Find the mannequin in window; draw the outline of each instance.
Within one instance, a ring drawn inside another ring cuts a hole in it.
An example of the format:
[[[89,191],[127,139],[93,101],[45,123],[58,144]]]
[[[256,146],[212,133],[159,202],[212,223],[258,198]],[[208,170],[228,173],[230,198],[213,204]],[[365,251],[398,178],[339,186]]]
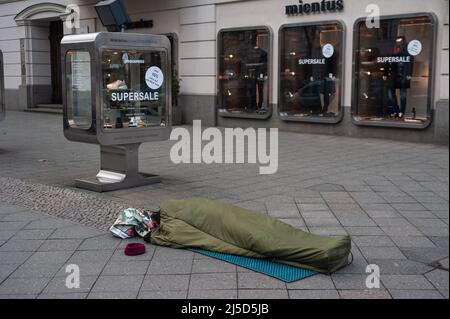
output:
[[[267,52],[259,47],[257,39],[257,32],[255,31],[250,33],[250,46],[246,54],[247,59],[246,68],[246,94],[248,99],[247,110],[250,112],[255,112],[262,113],[266,111],[264,107],[264,85],[267,74]]]
[[[407,89],[409,89],[411,84],[412,71],[414,62],[412,56],[410,56],[410,62],[388,63],[386,64],[384,72],[383,79],[386,83],[388,98],[388,107],[391,111],[391,116],[397,118],[403,118],[406,110],[407,98]],[[409,56],[407,49],[407,44],[404,36],[400,36],[395,39],[394,56],[399,57],[405,57]],[[400,89],[400,107],[397,99],[397,89]]]

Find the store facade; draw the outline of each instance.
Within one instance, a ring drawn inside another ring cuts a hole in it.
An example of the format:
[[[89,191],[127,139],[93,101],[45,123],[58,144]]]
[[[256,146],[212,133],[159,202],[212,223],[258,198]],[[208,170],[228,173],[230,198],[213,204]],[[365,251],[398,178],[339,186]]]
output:
[[[180,113],[184,123],[190,123],[195,119],[201,119],[204,125],[236,127],[276,127],[286,131],[360,137],[385,138],[406,141],[448,144],[449,117],[448,108],[448,0],[419,1],[355,0],[304,1],[286,0],[227,0],[139,1],[123,0],[133,20],[146,19],[152,20],[153,28],[133,30],[129,32],[164,34],[171,38],[174,68],[180,79],[178,105],[173,111]],[[35,82],[44,80],[35,76],[33,58],[45,55],[33,49],[33,35],[37,34],[42,38],[42,29],[37,22],[42,15],[51,15],[53,19],[65,20],[62,8],[69,3],[59,2],[57,6],[61,12],[52,14],[37,10],[38,1],[0,1],[0,36],[7,39],[12,29],[19,28],[23,34],[23,38],[0,41],[0,48],[5,54],[5,79],[7,108],[17,109],[33,107],[42,91]],[[79,28],[71,30],[64,24],[64,33],[96,32],[104,30],[90,1],[78,1],[74,3],[79,6],[81,19]],[[19,53],[25,50],[20,63],[8,63],[8,56],[13,57],[14,52],[4,46],[15,44]],[[370,18],[366,24],[368,16],[380,9],[379,26]],[[42,86],[51,85],[51,67],[49,76]],[[14,98],[21,90],[29,97]],[[25,13],[31,6],[40,14]]]

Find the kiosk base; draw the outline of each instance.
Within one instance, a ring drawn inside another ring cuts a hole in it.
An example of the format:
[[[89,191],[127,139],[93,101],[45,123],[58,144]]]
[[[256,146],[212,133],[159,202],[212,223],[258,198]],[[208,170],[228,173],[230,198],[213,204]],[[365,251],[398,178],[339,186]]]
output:
[[[133,144],[114,146],[100,146],[101,152],[101,169],[97,176],[92,178],[75,181],[76,187],[97,192],[106,192],[153,184],[161,182],[161,177],[157,175],[139,173],[138,168],[138,151],[141,143]]]

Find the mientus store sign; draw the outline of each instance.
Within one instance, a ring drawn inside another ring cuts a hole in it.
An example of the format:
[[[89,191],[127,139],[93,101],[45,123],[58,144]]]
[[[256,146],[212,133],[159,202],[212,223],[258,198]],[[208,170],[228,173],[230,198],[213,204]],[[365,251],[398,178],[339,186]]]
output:
[[[344,0],[323,0],[320,2],[304,3],[300,0],[298,5],[286,5],[285,10],[286,15],[299,15],[315,13],[322,13],[340,11],[344,9]]]

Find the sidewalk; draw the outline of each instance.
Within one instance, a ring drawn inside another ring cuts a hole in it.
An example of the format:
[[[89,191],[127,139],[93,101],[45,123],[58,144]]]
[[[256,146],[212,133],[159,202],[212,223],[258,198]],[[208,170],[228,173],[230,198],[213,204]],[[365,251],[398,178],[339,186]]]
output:
[[[422,298],[449,298],[449,272],[429,266],[438,260],[448,270],[449,242],[449,160],[447,147],[380,140],[297,134],[280,132],[279,169],[277,175],[259,176],[257,165],[174,165],[169,161],[170,142],[149,143],[141,147],[141,170],[160,174],[164,180],[161,184],[103,194],[96,194],[72,188],[74,178],[93,176],[98,171],[98,146],[67,142],[62,134],[61,117],[9,111],[6,122],[0,124],[0,298],[110,298]],[[107,230],[121,209],[126,207],[155,208],[165,199],[202,196],[234,204],[266,213],[307,231],[325,235],[351,234],[353,241],[354,264],[331,276],[319,275],[289,284],[194,253],[147,245],[147,253],[139,257],[128,257],[123,254],[124,242],[112,237]],[[380,267],[382,288],[367,290],[365,285],[367,264],[376,264]],[[67,264],[79,264],[81,277],[81,289],[66,289]]]

